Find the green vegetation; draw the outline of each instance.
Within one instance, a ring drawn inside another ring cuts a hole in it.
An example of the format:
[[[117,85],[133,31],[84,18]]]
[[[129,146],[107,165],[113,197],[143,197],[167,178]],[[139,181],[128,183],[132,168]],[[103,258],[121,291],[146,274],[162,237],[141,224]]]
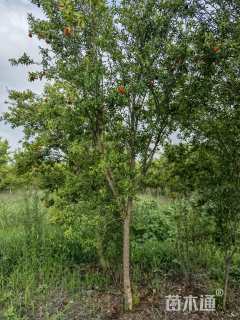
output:
[[[122,241],[108,243],[104,258],[109,262],[106,271],[102,269],[98,262],[98,238],[94,236],[99,231],[94,216],[88,215],[88,221],[83,224],[80,220],[72,231],[71,237],[60,225],[53,223],[53,211],[45,208],[40,200],[41,194],[34,192],[20,192],[13,195],[1,194],[0,217],[0,255],[1,259],[0,272],[0,302],[4,319],[36,319],[40,313],[43,319],[68,319],[70,310],[85,299],[85,309],[81,310],[85,315],[86,319],[94,319],[99,306],[92,296],[88,297],[91,292],[115,292],[120,287],[121,281],[119,265],[115,262],[119,259],[119,247]],[[158,198],[148,195],[143,195],[138,198],[134,213],[134,219],[131,232],[132,236],[131,248],[133,275],[134,298],[135,304],[139,303],[141,288],[148,290],[154,290],[156,294],[163,294],[162,287],[166,279],[180,279],[191,287],[202,284],[207,292],[214,294],[216,288],[223,288],[224,278],[223,261],[225,252],[214,241],[216,226],[213,219],[209,217],[206,211],[193,206],[194,202],[172,201],[166,198]],[[236,254],[234,258],[231,274],[231,288],[237,287],[240,276],[239,267],[240,255]],[[105,319],[107,310],[102,310],[101,319]],[[221,308],[221,300],[218,307]]]
[[[176,0],[169,1],[143,0],[106,1],[102,0],[31,0],[46,14],[43,20],[29,15],[29,36],[46,41],[46,47],[40,49],[40,62],[33,61],[25,52],[21,58],[10,60],[13,65],[37,66],[37,71],[29,73],[29,81],[47,79],[42,93],[10,91],[9,108],[3,117],[13,128],[22,127],[24,132],[23,147],[10,158],[8,152],[8,144],[0,139],[0,190],[6,193],[2,196],[0,220],[1,224],[0,264],[3,314],[7,319],[68,319],[79,301],[85,306],[83,318],[94,319],[94,314],[85,314],[87,307],[104,319],[118,315],[124,310],[130,312],[138,305],[164,297],[172,281],[184,295],[190,289],[198,295],[215,294],[216,289],[223,288],[223,296],[217,298],[217,309],[227,313],[239,292],[239,271],[240,199],[239,70],[240,35],[239,28],[240,1]],[[97,310],[106,293],[112,302],[108,310]],[[56,308],[52,298],[60,292],[67,297]],[[170,144],[171,136],[178,131],[182,142]],[[13,189],[21,189],[20,194],[6,195]]]

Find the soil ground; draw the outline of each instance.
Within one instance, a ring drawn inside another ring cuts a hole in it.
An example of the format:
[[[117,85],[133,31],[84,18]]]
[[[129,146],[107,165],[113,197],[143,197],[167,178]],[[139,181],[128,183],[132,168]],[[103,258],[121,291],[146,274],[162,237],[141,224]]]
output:
[[[122,302],[121,293],[116,291],[108,292],[104,292],[93,290],[88,290],[80,293],[80,292],[70,295],[62,291],[53,292],[50,299],[46,304],[39,303],[38,307],[34,314],[28,314],[29,319],[40,320],[52,319],[57,320],[108,320],[112,319],[119,320],[221,320],[236,319],[240,320],[240,313],[239,292],[232,290],[229,300],[231,301],[226,312],[219,311],[211,312],[195,312],[191,313],[183,312],[166,312],[166,290],[170,294],[178,294],[183,297],[191,294],[197,296],[199,293],[200,288],[191,289],[187,288],[182,285],[168,285],[161,293],[151,292],[143,288],[139,291],[138,302],[135,306],[133,313],[122,313]],[[45,317],[48,313],[48,318]]]

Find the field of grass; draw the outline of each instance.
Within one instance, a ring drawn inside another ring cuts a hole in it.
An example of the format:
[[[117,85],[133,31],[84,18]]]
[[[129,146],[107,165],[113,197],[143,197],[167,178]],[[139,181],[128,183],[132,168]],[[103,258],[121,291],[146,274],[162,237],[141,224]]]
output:
[[[103,272],[94,259],[86,261],[83,245],[87,246],[89,242],[85,239],[84,244],[68,242],[61,227],[51,223],[48,209],[43,206],[39,195],[19,192],[19,193],[0,195],[0,319],[13,320],[31,320],[40,319],[45,320],[102,319],[182,319],[180,314],[174,317],[165,314],[164,305],[164,296],[171,294],[176,294],[180,289],[182,293],[213,294],[217,288],[221,288],[223,273],[221,265],[222,254],[209,244],[189,241],[186,251],[186,242],[183,238],[179,238],[179,231],[177,227],[176,210],[175,204],[164,198],[154,198],[150,195],[143,195],[139,197],[138,203],[135,211],[132,230],[132,274],[134,282],[134,300],[136,312],[127,316],[121,313],[121,278],[119,272],[112,266]],[[236,258],[232,283],[232,305],[234,305],[238,293],[239,262]],[[72,251],[79,252],[78,256],[72,255]],[[221,314],[211,319],[218,319]],[[204,220],[198,222],[204,225]]]

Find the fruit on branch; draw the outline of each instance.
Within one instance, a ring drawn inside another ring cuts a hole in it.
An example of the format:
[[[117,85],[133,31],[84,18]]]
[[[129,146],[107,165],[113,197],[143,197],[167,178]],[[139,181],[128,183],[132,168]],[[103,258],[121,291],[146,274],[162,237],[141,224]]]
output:
[[[219,53],[220,52],[220,48],[218,47],[213,47],[213,49],[212,49],[214,53]]]
[[[126,89],[123,85],[119,85],[121,86],[118,86],[117,90],[119,94],[123,94],[122,95],[126,94]]]
[[[64,36],[69,37],[73,34],[73,28],[68,26],[69,27],[64,27]]]

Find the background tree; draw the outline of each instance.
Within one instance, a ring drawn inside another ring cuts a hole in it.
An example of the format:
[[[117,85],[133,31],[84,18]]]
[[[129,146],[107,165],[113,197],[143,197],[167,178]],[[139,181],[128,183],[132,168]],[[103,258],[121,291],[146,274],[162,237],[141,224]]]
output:
[[[185,136],[195,149],[196,162],[201,168],[205,167],[203,171],[203,179],[195,179],[195,186],[209,206],[210,211],[215,217],[218,233],[218,243],[222,245],[225,251],[225,291],[223,305],[226,308],[229,273],[233,255],[236,251],[238,241],[239,219],[239,203],[238,199],[239,189],[239,118],[239,71],[238,67],[239,61],[238,53],[240,44],[239,23],[239,17],[236,13],[240,11],[239,2],[211,1],[212,12],[211,16],[204,15],[205,19],[202,22],[202,37],[197,40],[205,44],[205,48],[211,48],[214,53],[207,70],[202,69],[202,81],[198,81],[195,73],[191,74],[192,82],[189,83],[188,93],[184,103],[197,106],[185,121]],[[200,6],[201,10],[206,12],[206,1]],[[192,90],[198,90],[197,96]],[[206,33],[206,25],[210,27]],[[210,81],[205,81],[207,76]]]
[[[0,191],[5,191],[10,190],[10,192],[12,188],[16,182],[14,178],[13,166],[12,166],[10,162],[11,160],[10,158],[9,145],[7,141],[0,138]]]
[[[239,33],[235,27],[240,21],[234,19],[233,21],[228,21],[228,28],[232,30],[231,34],[224,44],[226,54],[224,62],[219,69],[219,73],[211,93],[211,100],[206,106],[206,115],[201,122],[197,121],[195,129],[195,139],[199,139],[206,140],[206,144],[208,153],[212,154],[216,162],[215,172],[205,181],[209,181],[208,192],[208,200],[212,199],[214,213],[216,217],[219,230],[219,240],[225,251],[225,285],[223,307],[226,308],[229,277],[231,266],[231,262],[238,245],[239,237],[239,199],[238,195],[240,191],[239,178],[239,148],[240,144],[239,129],[239,96],[237,93],[239,89],[238,61],[239,57],[235,50],[239,51]]]

